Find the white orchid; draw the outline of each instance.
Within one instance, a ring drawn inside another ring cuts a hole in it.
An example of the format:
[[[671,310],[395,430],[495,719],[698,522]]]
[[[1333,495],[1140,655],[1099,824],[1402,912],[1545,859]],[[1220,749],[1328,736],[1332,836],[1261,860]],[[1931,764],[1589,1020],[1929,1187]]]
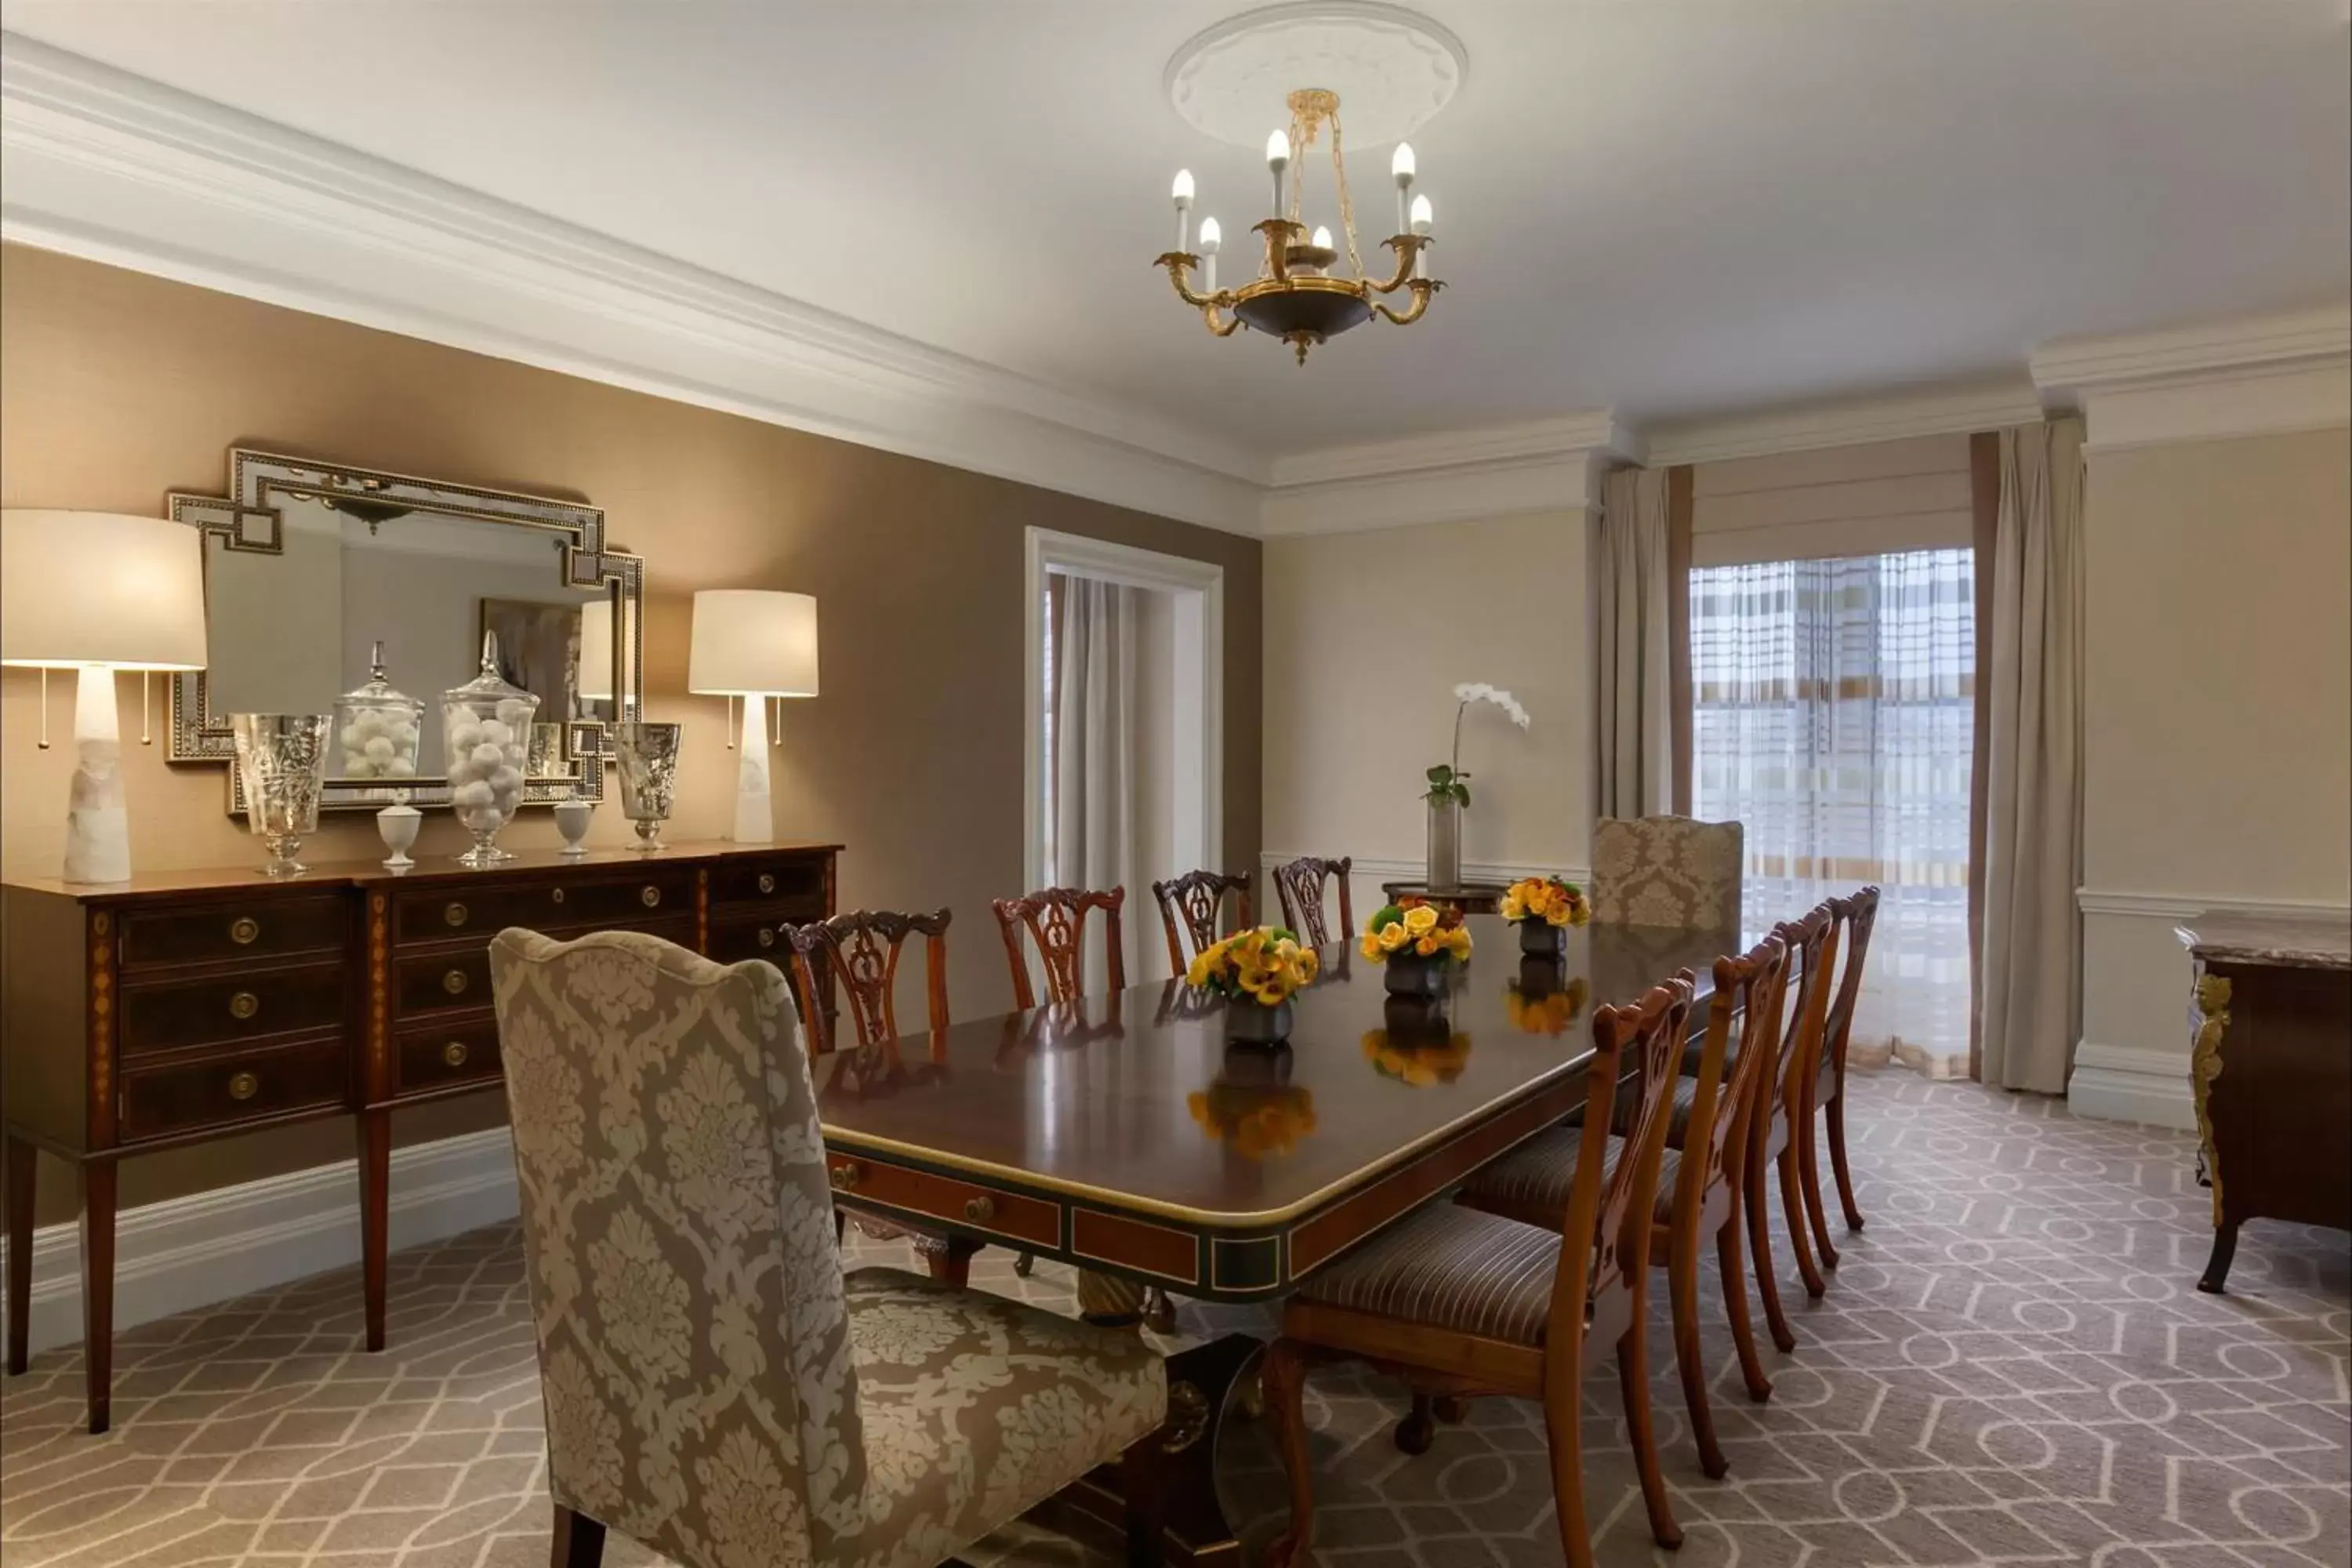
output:
[[[1526,708],[1509,692],[1487,683],[1461,683],[1453,689],[1458,701],[1451,763],[1435,765],[1427,770],[1428,787],[1423,797],[1432,801],[1449,799],[1466,808],[1470,800],[1466,782],[1470,775],[1458,768],[1463,718],[1472,703],[1490,703],[1502,710],[1522,731],[1530,728],[1531,719]]]

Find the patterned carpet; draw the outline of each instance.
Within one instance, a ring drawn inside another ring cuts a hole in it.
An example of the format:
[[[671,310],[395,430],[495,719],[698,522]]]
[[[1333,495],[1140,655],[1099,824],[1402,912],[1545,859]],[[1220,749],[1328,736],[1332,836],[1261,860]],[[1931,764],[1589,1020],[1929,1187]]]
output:
[[[2193,1291],[2209,1237],[2207,1196],[2193,1185],[2190,1140],[2172,1132],[2071,1119],[2063,1104],[1891,1075],[1856,1082],[1856,1175],[1870,1228],[1849,1241],[1826,1301],[1795,1310],[1799,1352],[1770,1359],[1778,1390],[1767,1406],[1746,1401],[1720,1328],[1706,1342],[1731,1477],[1707,1482],[1685,1432],[1669,1351],[1658,1353],[1656,1405],[1685,1547],[1671,1556],[1650,1545],[1607,1372],[1586,1385],[1588,1487],[1603,1563],[1796,1565],[2080,1563],[2103,1568],[2264,1568],[2352,1563],[2352,1245],[2343,1234],[2260,1225],[2245,1233],[2227,1299]],[[515,1232],[501,1226],[394,1258],[391,1353],[360,1353],[357,1279],[335,1274],[127,1333],[118,1352],[115,1431],[97,1440],[80,1433],[77,1353],[47,1354],[0,1394],[0,1556],[8,1567],[234,1563],[437,1568],[546,1561],[540,1404]],[[1318,1469],[1318,1562],[1355,1568],[1506,1568],[1560,1562],[1534,1408],[1487,1401],[1417,1460],[1391,1447],[1399,1393],[1381,1379],[1332,1369],[1308,1385]],[[1228,1504],[1255,1550],[1276,1525],[1281,1483],[1262,1425],[1240,1423],[1223,1457]],[[1026,1523],[971,1554],[976,1563],[1064,1568],[1110,1563],[1100,1549]],[[1069,1302],[1069,1276],[1045,1265],[1027,1282],[994,1250],[979,1259],[975,1283],[1056,1306]],[[1185,1334],[1263,1326],[1263,1312],[1185,1308]],[[857,1261],[906,1261],[899,1249],[860,1241]],[[616,1542],[608,1563],[646,1561]]]

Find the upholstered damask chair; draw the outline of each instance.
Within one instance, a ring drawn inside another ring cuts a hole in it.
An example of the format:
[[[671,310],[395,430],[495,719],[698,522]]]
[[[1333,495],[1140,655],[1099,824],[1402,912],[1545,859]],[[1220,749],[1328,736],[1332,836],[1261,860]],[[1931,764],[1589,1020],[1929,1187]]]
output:
[[[1707,823],[1674,816],[1654,816],[1633,819],[1601,818],[1594,826],[1591,898],[1594,920],[1639,925],[1735,931],[1740,923],[1744,835],[1739,822]]]
[[[810,1068],[782,974],[763,962],[723,967],[648,935],[606,931],[567,943],[509,929],[491,944],[494,988],[520,1183],[528,1276],[545,1407],[556,1564],[593,1568],[609,1528],[688,1568],[806,1563],[870,1568],[929,1568],[1105,1463],[1125,1457],[1132,1533],[1147,1556],[1158,1543],[1151,1453],[1167,1406],[1163,1366],[1138,1339],[889,1268],[842,1273]]]

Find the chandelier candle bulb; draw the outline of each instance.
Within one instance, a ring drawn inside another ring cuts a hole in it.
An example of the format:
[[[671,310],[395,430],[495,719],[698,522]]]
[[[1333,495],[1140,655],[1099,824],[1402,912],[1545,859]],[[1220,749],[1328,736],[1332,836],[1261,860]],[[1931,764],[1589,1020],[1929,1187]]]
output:
[[[1412,197],[1410,212],[1410,227],[1412,235],[1426,237],[1430,236],[1433,224],[1433,207],[1426,194]],[[1412,276],[1416,279],[1424,279],[1428,273],[1425,249],[1415,254]]]
[[[1213,216],[1203,218],[1200,233],[1200,247],[1203,260],[1203,291],[1210,294],[1216,293],[1217,258],[1222,244],[1221,226]]]
[[[1269,134],[1266,145],[1266,160],[1272,176],[1273,196],[1272,216],[1279,219],[1285,216],[1284,178],[1289,162],[1290,143],[1287,132],[1277,130]]]
[[[1195,192],[1193,178],[1188,170],[1180,170],[1173,182],[1172,197],[1177,213],[1177,234],[1176,249],[1180,254],[1190,250],[1190,225],[1189,213],[1193,202]]]
[[[1397,233],[1408,233],[1409,222],[1408,201],[1416,173],[1416,163],[1413,151],[1409,142],[1399,142],[1392,156],[1391,169],[1397,191]]]

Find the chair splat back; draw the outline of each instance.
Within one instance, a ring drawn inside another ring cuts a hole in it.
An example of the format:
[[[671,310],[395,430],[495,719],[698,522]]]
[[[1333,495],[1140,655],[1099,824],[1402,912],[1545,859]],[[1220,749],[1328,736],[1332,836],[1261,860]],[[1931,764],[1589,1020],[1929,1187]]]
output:
[[[1244,929],[1253,924],[1250,878],[1245,874],[1224,874],[1201,868],[1171,879],[1150,884],[1166,931],[1171,975],[1182,977],[1192,957],[1219,940],[1218,915],[1227,893],[1236,895],[1237,910],[1234,930]]]
[[[929,1026],[935,1036],[948,1027],[945,936],[951,912],[944,908],[928,914],[860,910],[786,930],[803,996],[820,997],[816,970],[828,966],[846,1000],[854,1047],[874,1047],[895,1040],[900,1036],[895,1015],[895,982],[904,943],[913,933],[925,936]],[[837,1046],[822,1009],[812,1005],[806,1025],[812,1057],[827,1053]]]
[[[1838,992],[1828,1011],[1824,1037],[1826,1059],[1833,1065],[1838,1085],[1843,1084],[1852,1028],[1881,893],[1877,885],[1866,885],[1852,896],[1831,899],[1830,906],[1842,929],[1839,942],[1845,957]]]
[[[1586,1127],[1606,1129],[1617,1106],[1620,1081],[1630,1060],[1640,1076],[1624,1154],[1607,1170],[1609,1138],[1591,1136],[1582,1139],[1563,1228],[1566,1240],[1550,1310],[1554,1343],[1569,1344],[1563,1312],[1572,1314],[1579,1335],[1596,1300],[1609,1289],[1645,1277],[1659,1167],[1694,989],[1687,972],[1666,984],[1653,988],[1633,1005],[1601,1007],[1593,1019],[1594,1053],[1587,1066]]]
[[[1017,899],[994,900],[992,905],[1006,948],[1018,1007],[1025,1011],[1038,1004],[1022,949],[1021,934],[1024,927],[1037,949],[1048,1002],[1069,1002],[1084,993],[1083,953],[1085,923],[1089,911],[1103,913],[1108,990],[1125,989],[1121,914],[1126,891],[1119,886],[1106,891],[1049,887]]]
[[[1286,925],[1297,933],[1302,944],[1319,948],[1335,940],[1326,921],[1324,886],[1326,879],[1337,880],[1339,909],[1339,940],[1350,939],[1355,933],[1350,887],[1352,858],[1329,858],[1304,857],[1278,865],[1272,874]]]
[[[1777,1068],[1777,1089],[1792,1110],[1801,1105],[1801,1075],[1817,1065],[1817,1045],[1824,1023],[1828,1001],[1827,975],[1837,952],[1837,925],[1830,906],[1824,902],[1799,920],[1780,922],[1772,931],[1789,947],[1789,966],[1798,973],[1794,1002],[1787,1005]]]
[[[1748,1125],[1763,1074],[1779,1062],[1789,949],[1781,937],[1769,935],[1745,954],[1716,960],[1708,1023],[1684,1157],[1685,1179],[1702,1183],[1717,1172],[1735,1181],[1741,1179]],[[1728,1040],[1736,1019],[1741,1041],[1735,1054]],[[1703,1153],[1696,1140],[1704,1136]]]

